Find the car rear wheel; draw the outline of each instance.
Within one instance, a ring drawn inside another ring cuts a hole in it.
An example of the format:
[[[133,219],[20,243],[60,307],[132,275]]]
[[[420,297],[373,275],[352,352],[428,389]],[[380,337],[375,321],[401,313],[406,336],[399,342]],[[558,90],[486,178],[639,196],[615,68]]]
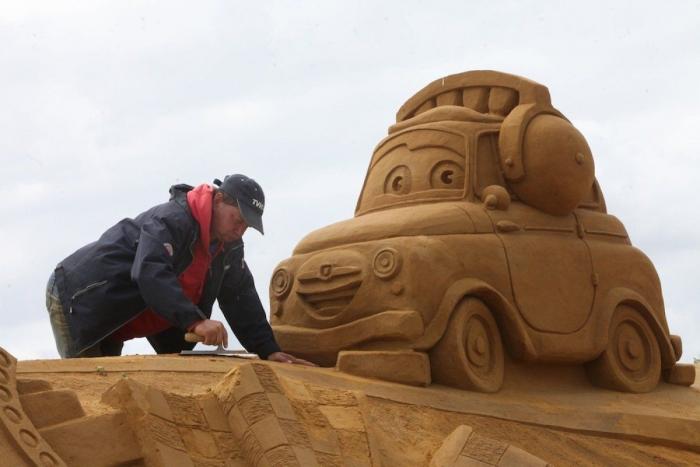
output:
[[[452,315],[442,338],[430,352],[431,372],[433,381],[455,387],[483,392],[496,392],[502,387],[504,372],[504,352],[500,334],[496,322],[491,313],[484,303],[476,299],[467,299],[460,303]]]
[[[638,393],[649,392],[657,386],[661,372],[661,358],[658,342],[648,323],[640,313],[630,306],[621,305],[615,310],[611,323],[607,346],[603,353],[595,360],[589,363],[586,367],[589,378],[593,384],[604,387],[621,391]]]

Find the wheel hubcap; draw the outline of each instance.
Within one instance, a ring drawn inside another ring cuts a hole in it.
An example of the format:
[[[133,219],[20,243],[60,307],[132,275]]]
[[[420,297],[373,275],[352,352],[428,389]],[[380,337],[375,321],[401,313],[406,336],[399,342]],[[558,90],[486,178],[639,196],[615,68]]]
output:
[[[618,346],[617,352],[620,362],[624,369],[634,372],[644,369],[647,358],[647,353],[645,350],[644,340],[640,330],[630,322],[625,322],[620,324],[617,338]]]
[[[473,365],[480,368],[487,366],[489,363],[489,353],[490,351],[488,335],[487,331],[483,323],[477,319],[471,319],[467,328],[467,338],[466,347],[468,360]]]
[[[635,359],[639,358],[641,354],[641,350],[640,347],[637,342],[633,341],[628,341],[627,344],[627,354],[630,358]]]
[[[485,352],[486,348],[486,344],[484,338],[480,336],[476,338],[475,345],[475,350],[479,355],[483,355]]]

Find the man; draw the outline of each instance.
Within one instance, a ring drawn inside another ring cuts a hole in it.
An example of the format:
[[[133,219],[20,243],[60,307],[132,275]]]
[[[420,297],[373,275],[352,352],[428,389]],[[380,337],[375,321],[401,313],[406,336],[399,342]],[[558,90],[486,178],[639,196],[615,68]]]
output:
[[[120,355],[125,340],[146,336],[157,353],[174,353],[195,346],[184,341],[184,333],[188,331],[202,336],[204,344],[228,346],[227,331],[221,322],[210,319],[215,299],[235,335],[247,350],[267,360],[313,365],[282,352],[275,340],[254,285],[252,275],[244,260],[242,236],[249,225],[263,234],[262,216],[264,205],[264,195],[260,186],[253,180],[243,175],[235,174],[214,182],[217,187],[204,184],[195,187],[182,184],[170,187],[170,201],[147,210],[134,219],[124,219],[109,229],[96,241],[81,248],[58,264],[47,285],[47,306],[58,351],[62,358]]]

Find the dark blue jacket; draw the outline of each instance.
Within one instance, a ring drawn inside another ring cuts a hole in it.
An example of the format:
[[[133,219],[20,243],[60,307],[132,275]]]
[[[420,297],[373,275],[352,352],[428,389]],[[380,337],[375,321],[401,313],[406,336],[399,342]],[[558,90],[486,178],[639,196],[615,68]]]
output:
[[[217,300],[226,320],[240,342],[247,350],[264,358],[279,350],[255,287],[252,275],[245,262],[242,240],[228,245],[213,260],[200,302],[196,306],[184,294],[177,278],[193,260],[193,248],[199,237],[199,225],[190,213],[185,194],[193,188],[185,184],[171,187],[169,202],[155,206],[133,219],[123,219],[104,233],[97,241],[83,247],[62,261],[56,268],[56,282],[75,348],[71,350],[77,354],[101,341],[149,307],[172,323],[174,327],[148,338],[157,353],[171,353],[194,347],[183,340],[185,329],[194,322],[211,317],[213,302]]]

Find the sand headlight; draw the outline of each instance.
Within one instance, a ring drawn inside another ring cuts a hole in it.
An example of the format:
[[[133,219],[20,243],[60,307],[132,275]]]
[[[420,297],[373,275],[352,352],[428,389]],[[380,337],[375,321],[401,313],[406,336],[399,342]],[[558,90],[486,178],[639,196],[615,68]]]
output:
[[[386,247],[381,249],[375,254],[373,262],[373,269],[376,276],[382,279],[389,279],[395,276],[401,270],[401,257],[396,249]]]
[[[285,268],[278,268],[274,273],[272,277],[270,285],[270,289],[272,293],[277,299],[281,299],[285,297],[289,292],[291,288],[292,284],[292,276],[290,272]]]

